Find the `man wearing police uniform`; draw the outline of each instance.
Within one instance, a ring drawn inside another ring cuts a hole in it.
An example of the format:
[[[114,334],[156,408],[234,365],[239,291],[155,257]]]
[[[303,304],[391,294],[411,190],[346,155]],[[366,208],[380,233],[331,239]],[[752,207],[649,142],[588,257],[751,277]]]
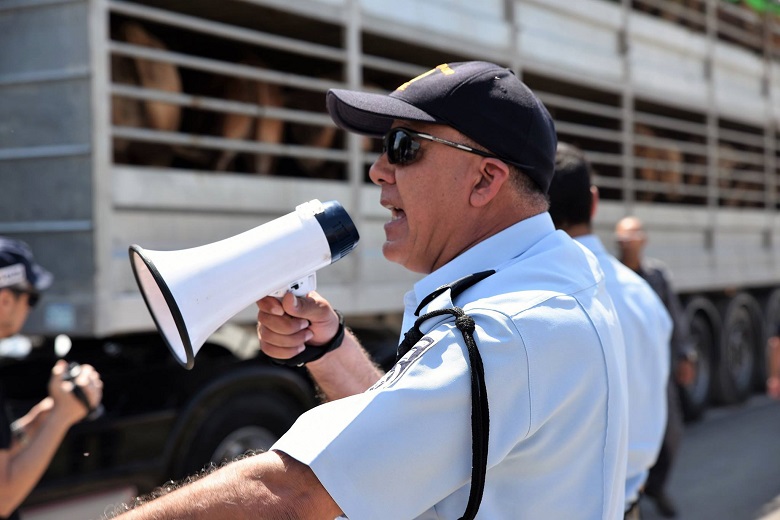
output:
[[[626,460],[627,412],[622,335],[595,258],[554,227],[547,211],[546,191],[552,177],[556,138],[552,120],[540,101],[510,70],[485,62],[446,63],[402,85],[389,96],[333,89],[327,96],[327,108],[338,127],[384,139],[384,151],[371,168],[370,177],[381,189],[380,204],[391,212],[382,253],[389,259],[425,276],[405,298],[404,334],[397,365],[384,376],[373,364],[330,304],[314,291],[306,297],[265,298],[258,303],[261,347],[268,356],[293,364],[304,363],[330,401],[309,411],[265,454],[246,458],[129,512],[128,518],[292,518],[331,519],[343,514],[352,520],[565,518],[569,519],[621,519]]]
[[[629,405],[628,461],[626,488],[626,519],[638,519],[640,514],[639,501],[641,490],[658,455],[664,436],[667,415],[666,404],[666,390],[670,367],[670,344],[672,332],[672,320],[663,303],[648,283],[608,252],[600,240],[592,231],[592,220],[598,208],[598,191],[591,181],[592,167],[580,150],[565,143],[559,143],[556,159],[556,170],[549,192],[551,208],[550,213],[557,228],[562,229],[596,255],[605,274],[607,289],[615,305],[625,339]]]

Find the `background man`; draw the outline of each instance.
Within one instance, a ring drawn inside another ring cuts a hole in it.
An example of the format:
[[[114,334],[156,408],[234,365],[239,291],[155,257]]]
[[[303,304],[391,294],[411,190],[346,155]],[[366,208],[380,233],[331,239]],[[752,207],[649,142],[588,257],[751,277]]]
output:
[[[306,297],[266,298],[258,302],[261,349],[271,357],[296,363],[305,355],[308,369],[331,401],[308,411],[267,453],[243,459],[128,513],[128,518],[332,518],[342,513],[351,518],[381,520],[451,518],[522,518],[611,519],[622,517],[626,454],[626,409],[621,334],[595,259],[554,228],[548,214],[545,193],[552,177],[556,138],[552,120],[543,105],[511,71],[487,62],[446,63],[404,84],[388,96],[341,90],[328,92],[327,107],[338,127],[384,139],[384,151],[371,168],[370,177],[381,189],[380,204],[390,211],[383,251],[385,257],[425,276],[406,297],[405,326],[411,326],[419,314],[420,334],[406,336],[397,365],[383,376],[327,301],[314,291]],[[471,317],[453,320],[449,311],[457,304]],[[436,288],[466,279],[443,291]]]
[[[605,274],[607,290],[614,302],[625,338],[629,405],[628,467],[625,494],[626,518],[639,518],[638,501],[650,467],[654,464],[662,441],[666,419],[666,389],[669,373],[669,344],[673,323],[662,302],[645,281],[609,254],[598,237],[593,233],[592,222],[598,208],[598,189],[591,183],[592,169],[581,150],[564,143],[558,143],[555,174],[549,190],[551,216],[556,227],[563,230],[596,255]]]
[[[780,325],[777,332],[769,338],[767,343],[768,357],[768,362],[767,395],[775,399],[780,399]]]
[[[54,365],[48,387],[48,396],[37,404],[25,415],[12,423],[7,415],[4,396],[0,386],[0,518],[20,518],[16,510],[40,479],[70,427],[84,418],[89,411],[73,392],[74,384],[79,386],[93,408],[97,407],[102,397],[102,383],[96,371],[90,365],[82,365],[80,373],[74,382],[62,381],[68,363],[61,359]],[[23,242],[0,237],[0,339],[16,335],[21,329],[31,309],[36,303],[42,291],[49,287],[52,281],[52,275],[35,263],[29,247]]]
[[[673,329],[670,354],[672,362],[672,374],[678,383],[684,386],[692,383],[695,377],[696,352],[690,340],[689,327],[683,308],[678,297],[671,284],[671,276],[665,265],[659,260],[644,256],[644,249],[647,243],[647,235],[640,219],[629,215],[618,222],[615,230],[619,251],[620,260],[647,281],[663,301],[673,320]],[[661,514],[667,517],[676,517],[676,508],[672,500],[666,492],[665,488],[683,433],[683,415],[679,396],[674,380],[670,378],[667,385],[667,404],[668,416],[664,439],[656,464],[652,467],[645,488],[645,494],[653,499]]]

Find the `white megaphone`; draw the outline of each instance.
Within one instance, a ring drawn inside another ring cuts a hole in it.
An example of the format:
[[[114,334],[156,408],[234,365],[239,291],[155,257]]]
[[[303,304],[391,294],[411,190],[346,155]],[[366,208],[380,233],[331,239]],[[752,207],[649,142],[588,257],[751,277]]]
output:
[[[316,271],[342,258],[354,249],[359,239],[359,235],[350,217],[337,201],[321,202],[315,199],[296,207],[294,212],[230,238],[198,247],[174,251],[150,251],[133,244],[129,249],[130,260],[137,283],[158,330],[178,362],[187,369],[193,368],[195,355],[212,333],[247,306],[268,295],[281,296],[289,290],[301,296],[316,287]]]

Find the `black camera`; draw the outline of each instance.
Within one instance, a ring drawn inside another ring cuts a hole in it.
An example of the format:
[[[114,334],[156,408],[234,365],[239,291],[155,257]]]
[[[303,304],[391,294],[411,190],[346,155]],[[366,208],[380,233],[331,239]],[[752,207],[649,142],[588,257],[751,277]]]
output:
[[[73,388],[72,393],[83,403],[89,412],[85,419],[90,421],[98,418],[104,414],[104,408],[102,403],[93,409],[84,391],[75,382],[75,380],[81,372],[81,365],[76,362],[70,362],[63,376],[63,381],[69,381],[73,383]]]

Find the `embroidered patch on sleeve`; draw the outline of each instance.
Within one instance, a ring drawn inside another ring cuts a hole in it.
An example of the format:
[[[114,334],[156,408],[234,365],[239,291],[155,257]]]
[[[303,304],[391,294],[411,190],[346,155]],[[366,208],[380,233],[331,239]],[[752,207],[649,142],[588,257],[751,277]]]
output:
[[[423,353],[429,349],[434,344],[434,340],[428,336],[424,336],[414,345],[406,355],[396,362],[396,363],[386,374],[369,389],[369,391],[384,387],[391,387]]]

